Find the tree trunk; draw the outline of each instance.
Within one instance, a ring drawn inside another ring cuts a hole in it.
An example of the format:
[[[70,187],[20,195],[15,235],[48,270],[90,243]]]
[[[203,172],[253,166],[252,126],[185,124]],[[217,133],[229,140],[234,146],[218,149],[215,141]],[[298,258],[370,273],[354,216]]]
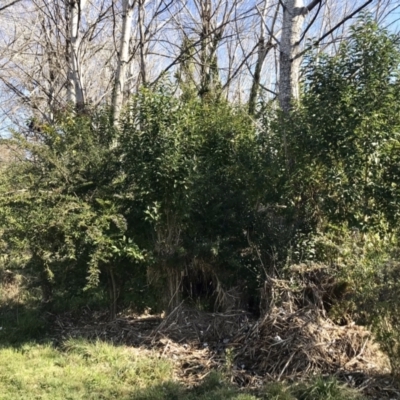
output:
[[[249,113],[253,115],[255,112],[256,105],[260,82],[261,80],[261,73],[263,65],[269,50],[272,46],[272,36],[266,44],[265,41],[265,20],[267,9],[268,4],[268,0],[265,0],[264,7],[261,15],[260,16],[260,36],[258,44],[258,56],[252,83],[249,99]],[[272,34],[274,30],[275,24],[277,18],[279,7],[279,3],[274,16],[274,17],[270,31],[270,34]]]
[[[321,0],[312,0],[307,7],[303,5],[303,0],[287,0],[284,2],[282,32],[280,46],[279,75],[279,100],[281,108],[285,114],[289,113],[294,104],[299,98],[299,72],[302,59],[299,55],[299,49],[303,24],[305,19],[305,15],[321,2]]]
[[[265,44],[265,39],[261,36],[259,40],[258,47],[258,57],[255,69],[249,100],[249,112],[252,116],[255,112],[257,99],[261,76],[261,72],[265,58],[267,54],[267,48]]]
[[[283,12],[283,21],[280,48],[280,59],[279,64],[280,68],[279,73],[280,77],[279,82],[279,99],[280,105],[284,113],[289,113],[292,107],[294,102],[298,100],[299,96],[298,82],[299,78],[299,70],[301,62],[301,58],[296,56],[298,49],[302,26],[305,18],[303,14],[299,12],[303,5],[302,0],[286,0]]]
[[[146,50],[145,25],[144,27],[145,19],[145,0],[139,0],[138,18],[139,32],[139,40],[140,62],[140,67],[141,82],[144,86],[147,82],[146,71]]]
[[[214,94],[217,88],[218,84],[217,48],[222,36],[223,26],[217,29],[212,20],[213,16],[211,0],[201,0],[201,21],[202,29],[200,35],[201,46],[200,53],[200,87],[199,94],[201,98],[206,98]]]
[[[68,53],[67,57],[68,63],[68,100],[75,106],[78,111],[82,111],[84,109],[85,103],[82,80],[82,74],[81,74],[79,50],[81,39],[79,33],[79,28],[81,17],[81,12],[85,5],[86,0],[69,0],[68,3],[66,19],[68,26]]]
[[[211,41],[210,35],[211,35],[211,0],[203,0],[201,3],[201,14],[202,30],[200,36],[201,41],[200,66],[200,96],[202,97],[209,92],[210,88],[210,60],[209,60]]]
[[[131,30],[135,0],[124,0],[123,4],[122,25],[122,31],[120,43],[120,47],[118,65],[116,73],[114,90],[113,101],[113,117],[114,125],[118,126],[123,103],[125,82],[126,82],[126,77],[129,60],[129,45],[131,34]]]

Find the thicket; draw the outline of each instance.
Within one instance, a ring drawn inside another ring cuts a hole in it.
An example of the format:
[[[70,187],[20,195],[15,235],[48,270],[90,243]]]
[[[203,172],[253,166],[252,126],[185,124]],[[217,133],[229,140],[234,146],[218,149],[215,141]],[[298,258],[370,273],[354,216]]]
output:
[[[343,284],[342,302],[332,309],[341,319],[344,314],[373,325],[392,361],[394,369],[399,370],[398,236],[400,168],[400,123],[399,40],[364,16],[352,30],[349,39],[335,56],[310,54],[305,62],[302,104],[288,116],[281,115],[272,104],[260,106],[257,119],[249,115],[245,110],[218,99],[198,99],[191,96],[177,96],[174,84],[164,84],[152,89],[144,89],[131,99],[118,128],[114,128],[107,108],[80,115],[70,112],[60,113],[55,124],[35,126],[27,132],[15,132],[5,142],[15,149],[19,159],[1,172],[0,201],[1,240],[4,268],[22,269],[30,275],[30,288],[40,287],[44,305],[54,310],[77,307],[83,304],[110,305],[111,317],[115,317],[118,305],[157,310],[173,308],[184,300],[206,309],[223,309],[242,307],[257,312],[265,310],[264,282],[273,277],[290,277],[289,266],[298,263],[316,262],[328,266],[332,275]]]

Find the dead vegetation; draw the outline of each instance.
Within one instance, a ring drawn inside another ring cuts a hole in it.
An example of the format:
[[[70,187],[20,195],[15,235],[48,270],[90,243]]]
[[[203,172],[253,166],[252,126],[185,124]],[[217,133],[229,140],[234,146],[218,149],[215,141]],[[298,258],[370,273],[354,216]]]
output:
[[[2,306],[7,306],[11,304],[18,304],[20,301],[21,292],[20,288],[21,286],[22,276],[14,274],[12,271],[5,269],[0,269],[0,301]]]
[[[310,307],[304,308],[291,312],[281,307],[275,307],[262,319],[256,322],[248,331],[235,336],[232,345],[235,349],[236,360],[247,368],[261,375],[267,375],[274,379],[298,379],[308,375],[341,373],[350,374],[361,371],[367,374],[383,371],[388,372],[386,358],[379,350],[374,343],[370,333],[364,328],[353,324],[345,326],[337,326],[330,320],[322,316],[318,309]]]
[[[327,315],[323,299],[323,286],[327,281],[323,272],[316,270],[303,276],[303,284],[293,284],[283,280],[270,280],[266,288],[274,301],[268,304],[269,311],[261,318],[257,320],[244,311],[231,311],[224,313],[208,313],[191,309],[181,303],[167,316],[144,316],[120,315],[114,322],[107,322],[107,314],[96,314],[87,309],[78,322],[69,319],[68,315],[56,317],[54,322],[59,337],[81,337],[111,341],[115,344],[123,344],[158,351],[159,355],[174,361],[177,378],[189,386],[196,385],[213,370],[224,370],[230,377],[231,381],[241,386],[256,388],[271,380],[299,381],[318,375],[333,375],[372,398],[399,398],[400,392],[391,376],[387,358],[380,350],[367,328],[351,323],[341,326],[334,323]],[[312,288],[312,297],[308,296]]]
[[[248,312],[236,310],[218,313],[205,312],[189,308],[182,302],[167,315],[138,315],[128,311],[119,314],[115,320],[109,321],[108,312],[98,312],[85,308],[78,313],[46,314],[52,325],[54,342],[60,344],[70,337],[111,342],[115,345],[127,345],[144,352],[157,351],[160,357],[174,361],[176,378],[190,387],[198,384],[213,370],[223,371],[236,385],[258,389],[264,382],[277,381],[298,382],[314,376],[336,376],[349,385],[358,389],[371,398],[382,399],[400,398],[400,389],[390,374],[390,366],[387,356],[381,352],[372,335],[367,329],[352,322],[339,325],[330,319],[327,311],[338,298],[337,284],[324,269],[315,267],[298,269],[291,274],[297,274],[295,282],[270,278],[265,284],[264,291],[270,301],[265,303],[266,314],[257,320]],[[1,273],[2,298],[14,299],[18,295],[19,277],[4,269]]]

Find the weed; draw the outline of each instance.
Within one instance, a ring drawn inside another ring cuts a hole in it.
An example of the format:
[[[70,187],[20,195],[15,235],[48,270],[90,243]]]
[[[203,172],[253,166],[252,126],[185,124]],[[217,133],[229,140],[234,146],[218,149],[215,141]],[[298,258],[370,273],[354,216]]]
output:
[[[272,382],[267,384],[263,390],[263,394],[264,392],[266,396],[266,399],[271,400],[296,400],[290,389],[286,384],[279,382]]]
[[[361,400],[362,396],[354,389],[339,383],[336,378],[330,378],[318,377],[307,385],[301,384],[295,389],[295,393],[298,400],[347,400],[352,399],[357,400]]]

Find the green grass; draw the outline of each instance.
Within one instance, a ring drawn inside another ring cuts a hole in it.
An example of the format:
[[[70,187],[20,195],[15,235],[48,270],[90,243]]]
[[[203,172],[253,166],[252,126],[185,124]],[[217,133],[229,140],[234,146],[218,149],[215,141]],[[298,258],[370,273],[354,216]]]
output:
[[[18,399],[31,400],[36,399],[45,400],[112,399],[153,400],[280,400],[344,400],[359,399],[357,393],[346,388],[333,379],[327,380],[320,378],[308,384],[290,386],[280,383],[271,383],[255,393],[242,391],[227,382],[226,377],[220,373],[211,372],[198,387],[187,389],[180,383],[174,381],[172,364],[167,360],[161,359],[153,352],[109,344],[100,341],[90,342],[79,339],[68,339],[59,349],[49,344],[26,343],[18,347],[0,345],[0,400],[13,400]]]
[[[172,366],[167,362],[159,359],[153,355],[139,357],[138,353],[123,347],[118,347],[102,342],[91,343],[81,340],[68,340],[61,351],[49,345],[26,344],[18,348],[0,348],[0,399],[4,400],[13,399],[47,399],[51,400],[64,399],[130,399],[139,390],[157,383],[161,384],[172,379]]]
[[[363,396],[356,390],[338,382],[338,380],[332,377],[322,378],[324,377],[317,377],[312,381],[307,384],[302,384],[298,385],[295,391],[298,400],[347,400],[351,399],[358,400],[362,400]]]
[[[160,359],[154,353],[136,350],[100,342],[91,343],[87,341],[70,339],[65,342],[60,350],[48,344],[25,344],[17,348],[11,347],[0,347],[0,400],[31,399],[51,400],[104,399],[117,399],[156,400],[160,399],[213,400],[233,399],[238,400],[258,400],[255,396],[240,393],[233,387],[224,383],[220,374],[210,374],[200,387],[188,391],[182,384],[174,382],[172,364],[166,360]]]

